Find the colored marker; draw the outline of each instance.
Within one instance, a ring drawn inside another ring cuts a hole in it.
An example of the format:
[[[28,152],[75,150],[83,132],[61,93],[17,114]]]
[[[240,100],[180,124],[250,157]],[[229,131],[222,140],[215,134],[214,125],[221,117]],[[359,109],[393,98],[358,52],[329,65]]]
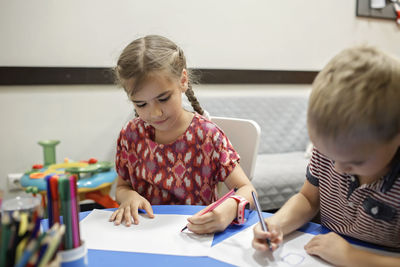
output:
[[[77,207],[76,183],[76,177],[73,175],[69,177],[70,187],[71,212],[72,228],[72,233],[73,247],[76,248],[80,246],[79,227],[79,217]]]
[[[264,232],[268,232],[268,229],[264,219],[262,215],[262,212],[256,195],[254,191],[252,191],[252,195],[255,205],[259,219],[262,229]],[[271,243],[270,239],[268,238],[267,237],[266,241],[268,245],[270,250],[272,250]]]

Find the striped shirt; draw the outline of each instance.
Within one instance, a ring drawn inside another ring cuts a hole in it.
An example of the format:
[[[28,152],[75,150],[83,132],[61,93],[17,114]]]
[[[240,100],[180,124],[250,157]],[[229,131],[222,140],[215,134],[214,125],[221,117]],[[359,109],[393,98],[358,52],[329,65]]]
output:
[[[332,161],[314,149],[312,157],[307,170],[307,180],[314,185],[319,187],[320,197],[320,202],[321,224],[335,232],[341,234],[379,245],[396,249],[400,249],[400,148],[393,160],[391,171],[380,179],[370,184],[364,184],[360,186],[357,177],[353,175],[341,174],[335,171],[334,165]]]

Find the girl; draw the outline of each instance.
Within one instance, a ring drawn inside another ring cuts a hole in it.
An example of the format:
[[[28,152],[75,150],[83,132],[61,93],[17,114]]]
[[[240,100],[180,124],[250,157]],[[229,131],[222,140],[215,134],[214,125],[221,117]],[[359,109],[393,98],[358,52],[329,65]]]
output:
[[[193,93],[191,75],[186,66],[186,60],[182,49],[165,37],[150,35],[133,41],[123,51],[119,58],[115,71],[118,84],[123,87],[134,106],[136,117],[127,123],[120,133],[117,145],[116,168],[118,175],[116,198],[120,206],[109,219],[117,225],[124,221],[126,226],[130,226],[132,216],[134,224],[139,224],[138,209],[144,209],[150,218],[154,217],[151,205],[209,205],[217,199],[217,183],[223,180],[229,189],[238,188],[236,196],[228,199],[211,212],[202,215],[196,214],[188,219],[188,229],[196,233],[211,233],[224,230],[236,218],[238,209],[244,203],[252,200],[251,193],[254,189],[239,164],[239,156],[236,152],[223,132],[213,123],[203,116],[204,112]],[[182,107],[182,92],[186,95],[196,113],[189,112]]]

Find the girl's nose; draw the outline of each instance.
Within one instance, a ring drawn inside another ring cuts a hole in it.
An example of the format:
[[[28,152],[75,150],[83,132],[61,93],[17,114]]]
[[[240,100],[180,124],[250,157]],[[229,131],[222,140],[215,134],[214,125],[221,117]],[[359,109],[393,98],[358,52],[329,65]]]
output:
[[[162,116],[163,114],[162,110],[158,105],[154,105],[151,110],[151,117],[153,118],[157,118]]]

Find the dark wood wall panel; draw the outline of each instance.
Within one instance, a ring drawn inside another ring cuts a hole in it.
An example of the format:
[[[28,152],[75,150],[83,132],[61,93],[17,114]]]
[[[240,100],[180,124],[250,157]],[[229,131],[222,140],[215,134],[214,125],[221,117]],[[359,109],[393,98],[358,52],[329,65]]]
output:
[[[66,85],[89,84],[113,84],[114,82],[112,71],[108,68],[93,68],[71,67],[0,67],[0,85]],[[201,84],[311,84],[317,74],[317,71],[299,71],[277,70],[241,70],[237,69],[233,70],[227,69],[193,69],[199,75]]]

